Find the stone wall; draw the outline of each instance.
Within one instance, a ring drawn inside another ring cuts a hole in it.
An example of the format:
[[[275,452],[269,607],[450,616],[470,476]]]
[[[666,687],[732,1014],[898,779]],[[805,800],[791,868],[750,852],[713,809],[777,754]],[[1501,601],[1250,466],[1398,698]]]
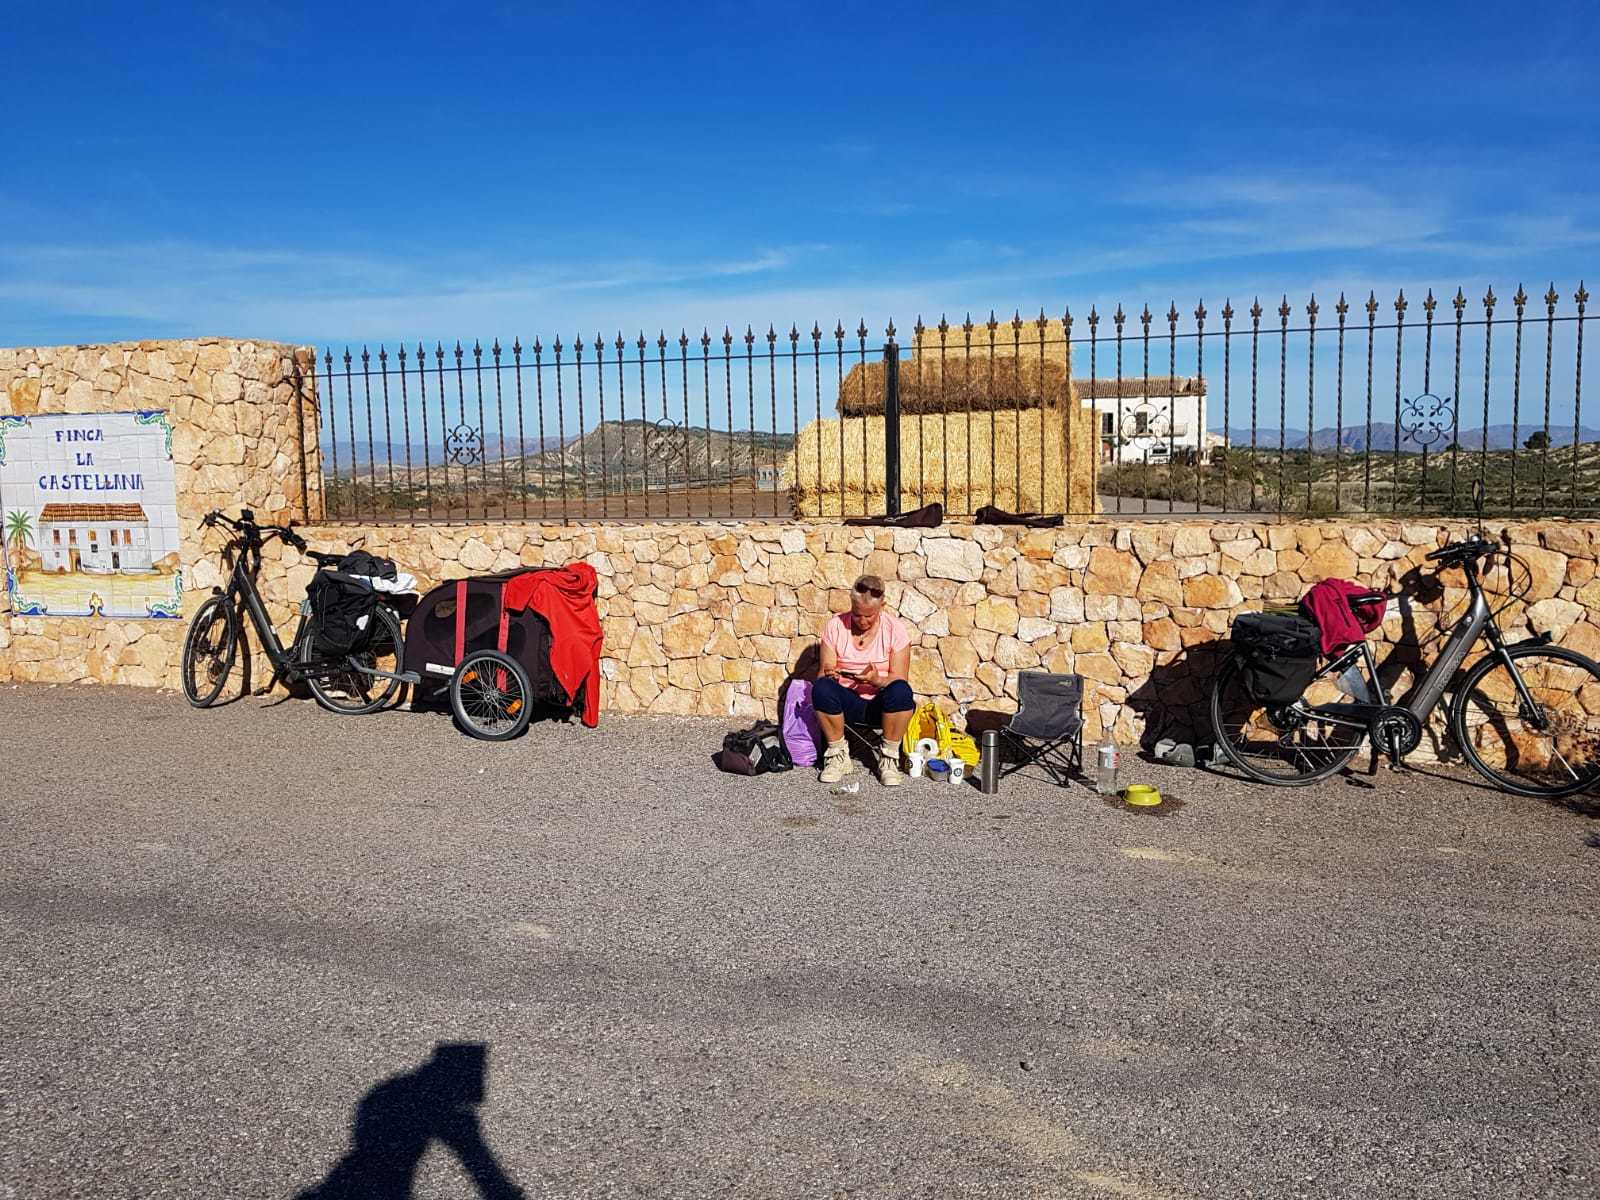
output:
[[[185,575],[185,615],[197,607],[214,578],[195,567],[214,551],[202,549],[198,520],[207,510],[251,507],[264,522],[321,517],[321,467],[317,457],[315,397],[307,387],[301,396],[292,380],[297,356],[302,374],[309,374],[312,351],[274,343],[210,338],[48,348],[0,349],[0,415],[164,410],[172,423],[178,512],[182,526],[181,556]],[[0,620],[0,680],[93,680],[144,685],[174,684],[185,621],[20,617],[6,613]]]
[[[950,708],[1014,708],[1018,671],[1036,668],[1078,672],[1087,678],[1089,735],[1111,727],[1124,739],[1203,730],[1217,648],[1236,613],[1296,598],[1315,580],[1342,576],[1393,587],[1421,564],[1428,550],[1467,531],[1466,525],[1346,522],[1097,522],[1041,531],[953,525],[934,530],[866,529],[821,522],[782,524],[751,521],[584,526],[543,525],[306,527],[312,545],[336,550],[358,537],[431,583],[463,575],[586,559],[598,570],[606,641],[604,707],[613,712],[693,713],[738,719],[773,714],[780,685],[811,648],[825,617],[848,606],[848,585],[863,571],[889,580],[888,604],[918,630],[911,671],[914,690]],[[316,520],[322,512],[315,395],[292,382],[296,365],[309,376],[309,351],[270,343],[206,340],[0,351],[0,414],[165,409],[172,416],[186,616],[221,581],[221,531],[202,532],[198,518],[211,508],[253,508],[264,521]],[[25,617],[0,612],[0,680],[90,681],[176,687],[184,622]],[[1600,658],[1600,595],[1595,538],[1600,524],[1545,523],[1499,530],[1516,548],[1520,599],[1508,599],[1501,620],[1509,633],[1552,631],[1561,643]],[[1394,611],[1384,628],[1390,676],[1400,685],[1425,644],[1466,600],[1449,579],[1438,595]],[[262,583],[276,622],[287,624],[311,574],[311,564],[275,545],[264,561]]]
[[[950,708],[1013,709],[1019,670],[1077,671],[1087,679],[1090,736],[1112,726],[1124,740],[1204,729],[1216,643],[1236,613],[1295,598],[1322,577],[1350,577],[1379,586],[1395,586],[1440,543],[1468,532],[1467,525],[1321,522],[1270,526],[1243,522],[1098,524],[1040,531],[963,526],[913,531],[749,523],[564,526],[332,527],[305,530],[314,547],[338,548],[363,535],[367,549],[392,557],[427,583],[468,574],[585,559],[597,568],[606,641],[603,706],[608,711],[695,714],[740,718],[774,714],[778,687],[812,644],[827,614],[848,607],[848,585],[865,570],[889,580],[887,603],[918,630],[911,674],[914,690]],[[1552,524],[1504,529],[1515,547],[1527,599],[1509,601],[1501,620],[1509,634],[1549,630],[1563,643],[1600,658],[1600,593],[1594,537],[1600,525]],[[1460,578],[1449,579],[1438,596],[1392,612],[1384,628],[1390,677],[1402,682],[1422,643],[1466,603]],[[264,564],[263,581],[278,620],[287,620],[312,570],[295,552],[276,549]],[[215,581],[208,560],[194,565],[197,587]],[[82,665],[63,664],[63,676],[98,677]]]

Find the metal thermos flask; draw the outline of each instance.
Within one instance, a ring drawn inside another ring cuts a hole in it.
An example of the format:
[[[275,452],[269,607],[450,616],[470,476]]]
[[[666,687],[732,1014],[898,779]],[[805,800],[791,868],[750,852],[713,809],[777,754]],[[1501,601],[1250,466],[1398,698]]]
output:
[[[1000,773],[1000,748],[999,731],[990,729],[982,732],[980,739],[979,790],[985,794],[994,794],[998,792]]]

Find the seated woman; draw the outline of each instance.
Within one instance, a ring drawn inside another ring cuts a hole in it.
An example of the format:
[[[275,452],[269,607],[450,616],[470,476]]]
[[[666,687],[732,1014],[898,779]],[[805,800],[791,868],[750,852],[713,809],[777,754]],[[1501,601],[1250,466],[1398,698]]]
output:
[[[916,706],[908,679],[911,632],[899,618],[883,610],[884,581],[876,575],[862,575],[852,587],[850,611],[830,617],[822,633],[820,675],[811,693],[817,720],[828,742],[822,761],[821,782],[838,783],[853,770],[845,736],[845,722],[882,728],[878,757],[879,778],[885,786],[897,786],[904,781],[899,767],[900,743]]]

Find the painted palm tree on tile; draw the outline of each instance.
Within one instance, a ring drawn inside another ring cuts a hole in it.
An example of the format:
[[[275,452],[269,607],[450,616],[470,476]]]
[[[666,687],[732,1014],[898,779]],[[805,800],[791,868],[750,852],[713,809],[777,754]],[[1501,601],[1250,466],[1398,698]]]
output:
[[[9,560],[18,578],[25,565],[25,554],[27,545],[32,541],[34,532],[32,515],[24,510],[13,510],[6,515],[4,541],[10,552]]]

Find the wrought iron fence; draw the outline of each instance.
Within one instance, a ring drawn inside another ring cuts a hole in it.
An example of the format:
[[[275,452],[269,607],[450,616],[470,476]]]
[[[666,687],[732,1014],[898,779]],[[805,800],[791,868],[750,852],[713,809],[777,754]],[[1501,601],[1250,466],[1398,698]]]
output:
[[[876,337],[865,326],[735,332],[533,341],[325,350],[302,386],[316,415],[327,519],[356,522],[564,521],[874,515],[937,501],[957,517],[982,507],[1087,514],[1464,514],[1479,483],[1492,513],[1529,516],[1591,513],[1600,507],[1600,427],[1584,426],[1582,362],[1588,293],[1581,284],[1570,294],[1496,296],[1378,300],[1235,306],[1098,311],[926,325],[919,319],[904,346],[892,322]]]

